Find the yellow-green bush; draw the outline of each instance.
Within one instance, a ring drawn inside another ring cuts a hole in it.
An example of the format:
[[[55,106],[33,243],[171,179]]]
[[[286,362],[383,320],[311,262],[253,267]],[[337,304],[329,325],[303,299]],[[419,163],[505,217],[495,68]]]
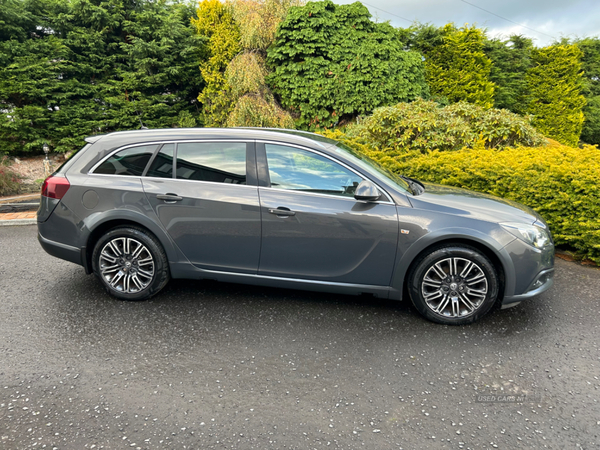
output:
[[[249,50],[260,50],[265,51],[273,42],[279,23],[284,20],[290,7],[303,5],[304,0],[231,0],[233,7],[233,16],[239,27],[240,33],[240,42],[243,48]]]
[[[289,114],[277,106],[272,99],[268,101],[263,97],[254,93],[249,93],[239,98],[233,110],[230,114],[226,123],[227,127],[255,127],[278,128],[284,128],[293,129],[295,125],[293,120]]]
[[[588,258],[600,264],[600,160],[600,151],[597,147],[588,145],[581,148],[568,147],[552,141],[548,146],[507,148],[502,150],[485,148],[482,144],[453,152],[434,151],[424,155],[420,152],[389,149],[380,150],[348,137],[339,131],[323,133],[366,154],[394,171],[420,180],[466,188],[514,200],[531,207],[540,213],[548,223],[556,243],[569,246],[577,250],[581,257]]]
[[[198,100],[203,106],[204,126],[223,126],[233,106],[231,98],[230,88],[224,74],[228,64],[240,50],[240,32],[232,16],[231,5],[222,3],[218,0],[200,0],[197,9],[197,19],[191,20],[199,35],[207,37],[208,41],[206,48],[208,59],[200,63],[200,71],[206,84],[203,90],[198,96]]]
[[[397,147],[409,150],[418,150],[424,153],[435,149],[452,151],[474,146],[478,141],[483,141],[487,148],[500,148],[518,145],[535,146],[542,145],[546,139],[532,127],[528,118],[517,115],[506,110],[488,109],[465,102],[460,102],[444,107],[433,101],[418,99],[410,103],[401,102],[395,105],[375,109],[372,115],[364,118],[357,124],[349,125],[346,131],[349,136],[355,136],[379,148],[390,147]]]

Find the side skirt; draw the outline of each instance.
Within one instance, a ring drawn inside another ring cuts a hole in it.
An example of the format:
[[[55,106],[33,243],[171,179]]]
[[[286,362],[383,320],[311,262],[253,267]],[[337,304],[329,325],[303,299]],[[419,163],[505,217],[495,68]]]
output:
[[[386,286],[355,284],[324,281],[297,279],[258,275],[259,274],[247,274],[235,273],[202,269],[197,268],[190,264],[180,263],[171,263],[171,273],[173,278],[198,279],[208,279],[223,282],[291,289],[352,295],[371,294],[379,298],[390,298],[391,286]]]

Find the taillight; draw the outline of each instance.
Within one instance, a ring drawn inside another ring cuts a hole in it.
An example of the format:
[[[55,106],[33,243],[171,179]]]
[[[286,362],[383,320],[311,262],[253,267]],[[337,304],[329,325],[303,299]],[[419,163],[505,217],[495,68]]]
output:
[[[68,190],[70,186],[69,181],[65,177],[61,176],[49,176],[43,183],[41,195],[50,198],[58,199],[61,200]]]

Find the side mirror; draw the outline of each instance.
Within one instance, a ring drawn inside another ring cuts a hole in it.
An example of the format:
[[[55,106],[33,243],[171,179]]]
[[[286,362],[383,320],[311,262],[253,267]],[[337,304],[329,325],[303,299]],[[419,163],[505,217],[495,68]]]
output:
[[[381,196],[381,194],[378,190],[375,184],[368,180],[362,180],[356,189],[354,197],[356,200],[369,201],[374,201],[378,200]]]

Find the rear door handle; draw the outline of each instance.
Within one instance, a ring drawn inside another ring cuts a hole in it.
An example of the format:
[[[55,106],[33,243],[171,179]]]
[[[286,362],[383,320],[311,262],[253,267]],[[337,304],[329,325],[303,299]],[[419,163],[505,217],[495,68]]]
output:
[[[278,208],[272,208],[268,209],[269,213],[274,214],[278,216],[293,216],[297,213],[286,208],[280,207]]]
[[[155,197],[160,200],[164,200],[165,202],[172,203],[183,200],[183,197],[177,196],[176,194],[170,193],[166,193],[168,194],[160,194]]]

